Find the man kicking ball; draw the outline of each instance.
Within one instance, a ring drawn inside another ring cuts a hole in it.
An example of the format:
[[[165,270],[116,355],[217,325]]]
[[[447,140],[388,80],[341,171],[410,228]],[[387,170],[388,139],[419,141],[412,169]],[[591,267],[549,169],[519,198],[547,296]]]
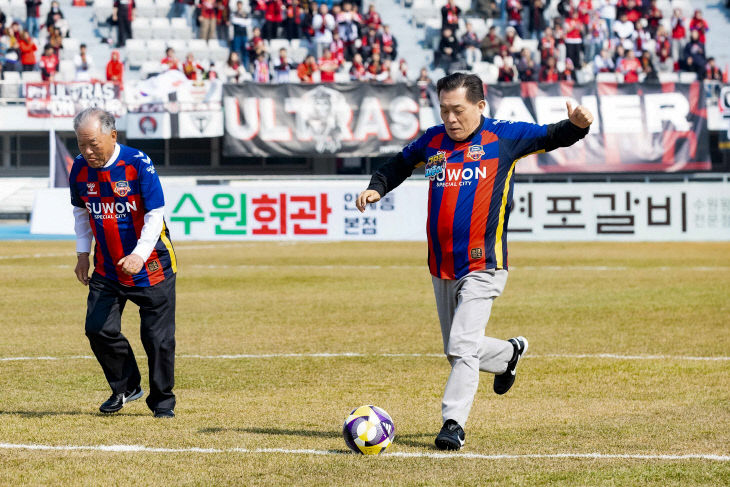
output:
[[[494,391],[498,394],[505,394],[514,383],[517,363],[528,349],[528,341],[522,336],[505,340],[484,336],[493,301],[503,292],[507,278],[507,229],[512,201],[515,165],[519,159],[528,155],[572,145],[587,134],[594,117],[585,107],[567,105],[568,119],[554,124],[545,125],[489,119],[481,116],[486,105],[481,78],[473,74],[455,73],[438,80],[437,90],[443,124],[429,128],[423,135],[411,143],[373,175],[368,188],[358,196],[357,207],[363,213],[367,204],[376,202],[410,176],[415,168],[425,164],[426,177],[430,179],[427,228],[429,269],[431,273],[445,352],[452,367],[442,399],[443,426],[434,443],[441,450],[458,450],[465,443],[464,429],[478,385],[480,370],[495,374]]]

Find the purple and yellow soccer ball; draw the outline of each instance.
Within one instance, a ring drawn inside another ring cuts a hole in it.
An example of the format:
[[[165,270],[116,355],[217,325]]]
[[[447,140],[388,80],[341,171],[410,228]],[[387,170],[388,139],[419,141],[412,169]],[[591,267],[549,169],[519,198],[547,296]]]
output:
[[[346,418],[343,427],[343,436],[347,445],[353,452],[368,455],[375,455],[384,452],[392,443],[395,433],[395,427],[392,419],[388,413],[381,408],[371,405],[364,405],[353,410]]]

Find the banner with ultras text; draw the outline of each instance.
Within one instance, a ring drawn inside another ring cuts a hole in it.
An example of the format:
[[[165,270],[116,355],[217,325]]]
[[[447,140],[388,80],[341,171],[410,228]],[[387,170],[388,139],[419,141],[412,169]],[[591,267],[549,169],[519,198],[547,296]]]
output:
[[[486,87],[485,116],[499,120],[550,124],[567,118],[566,102],[585,105],[596,117],[588,137],[572,147],[528,157],[518,166],[517,173],[598,172],[705,170],[711,169],[705,98],[701,83],[683,84],[599,84],[576,85],[564,82],[544,84],[532,83],[503,84]],[[339,157],[362,156],[374,157],[394,154],[432,125],[440,123],[439,106],[434,106],[430,92],[415,85],[393,84],[266,85],[246,83],[241,85],[225,85],[223,100],[225,119],[224,153],[228,156],[335,156]]]
[[[166,206],[166,218],[173,241],[192,240],[239,240],[424,241],[428,199],[428,184],[426,180],[408,180],[362,214],[355,208],[355,199],[366,185],[366,180],[328,181],[234,181],[231,185],[211,186],[176,186],[166,184],[163,178]],[[508,229],[509,240],[543,241],[730,241],[730,182],[691,182],[687,183],[600,183],[548,184],[516,183]],[[37,193],[31,223],[31,233],[73,235],[73,221],[68,189],[45,189]]]

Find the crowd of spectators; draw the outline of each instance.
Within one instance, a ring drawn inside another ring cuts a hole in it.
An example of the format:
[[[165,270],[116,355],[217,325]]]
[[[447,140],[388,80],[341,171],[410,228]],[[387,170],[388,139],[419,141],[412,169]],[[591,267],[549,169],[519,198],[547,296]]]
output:
[[[398,44],[396,38],[373,5],[369,5],[366,12],[361,13],[361,4],[357,1],[346,0],[335,5],[307,0],[251,0],[248,9],[243,2],[231,0],[229,9],[222,0],[201,0],[194,8],[175,7],[172,14],[186,18],[197,37],[205,40],[216,39],[230,47],[230,54],[222,73],[212,65],[201,76],[223,78],[227,81],[286,82],[298,80],[304,83],[349,80],[391,82],[406,80],[408,66],[404,59],[398,60]],[[268,49],[271,39],[284,39],[308,50],[302,62],[293,61],[287,48]],[[175,5],[190,5],[187,0],[182,0]]]
[[[706,39],[710,26],[698,9],[688,18],[677,8],[667,20],[655,0],[559,0],[556,17],[548,18],[547,0],[474,0],[475,10],[486,17],[504,17],[504,30],[493,25],[483,37],[477,34],[454,0],[449,0],[441,9],[441,33],[433,64],[447,72],[473,69],[479,62],[491,63],[496,69],[498,82],[576,80],[577,71],[621,72],[624,82],[657,80],[659,73],[686,71],[696,73],[698,79],[722,80],[728,76],[705,51]],[[160,70],[178,69],[193,81],[216,77],[229,82],[329,82],[345,80],[392,82],[409,80],[407,60],[398,58],[398,40],[372,4],[363,11],[359,0],[346,0],[337,4],[307,0],[244,0],[195,0],[175,0],[169,15],[184,18],[198,39],[217,39],[231,50],[224,67],[198,59],[186,51],[183,62],[171,47],[161,61]],[[44,19],[40,15],[41,0],[27,0],[26,22],[10,21],[0,10],[0,71],[39,71],[43,80],[53,80],[58,73],[64,38],[70,36],[69,25],[55,0]],[[117,46],[122,48],[133,33],[130,26],[135,14],[135,0],[115,0],[110,22],[117,26]],[[98,74],[84,44],[73,55],[76,80],[88,80]],[[125,68],[119,51],[113,51],[106,65],[106,79],[122,81]],[[287,39],[292,46],[308,51],[302,62],[294,62],[287,47],[269,48],[271,39]],[[429,73],[423,69],[417,81],[422,83]]]
[[[471,69],[481,61],[491,63],[498,68],[498,82],[529,81],[553,82],[563,80],[576,80],[576,70],[590,70],[595,74],[605,72],[622,73],[624,82],[657,81],[660,73],[693,72],[700,79],[722,80],[727,76],[706,53],[706,37],[710,28],[701,10],[695,10],[689,18],[678,8],[674,9],[670,18],[665,19],[655,0],[559,0],[556,17],[549,19],[544,0],[507,0],[503,2],[506,25],[504,32],[493,26],[482,39],[476,36],[468,20],[461,35],[457,35],[462,12],[451,0],[441,9],[442,23],[440,40],[434,55],[434,65],[448,72]],[[525,49],[525,45],[536,45],[536,49]]]

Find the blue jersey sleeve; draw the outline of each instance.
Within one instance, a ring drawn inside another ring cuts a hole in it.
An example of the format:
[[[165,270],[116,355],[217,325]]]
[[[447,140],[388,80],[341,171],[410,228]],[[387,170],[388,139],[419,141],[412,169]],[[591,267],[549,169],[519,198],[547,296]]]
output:
[[[523,122],[501,122],[497,124],[497,133],[502,141],[505,142],[511,160],[516,160],[533,153],[546,150],[545,144],[547,135],[547,126]]]
[[[403,148],[402,153],[405,162],[413,168],[417,167],[420,163],[424,162],[425,157],[424,154],[424,150],[432,137],[428,129],[426,132]]]
[[[69,185],[71,200],[71,204],[76,207],[85,208],[85,205],[79,193],[77,182],[77,177],[79,172],[80,166],[77,159],[75,160],[69,175]]]
[[[144,206],[146,211],[158,208],[163,207],[165,203],[161,183],[155,168],[149,157],[145,153],[144,157],[139,159],[138,171],[138,175],[141,195],[144,202]]]

